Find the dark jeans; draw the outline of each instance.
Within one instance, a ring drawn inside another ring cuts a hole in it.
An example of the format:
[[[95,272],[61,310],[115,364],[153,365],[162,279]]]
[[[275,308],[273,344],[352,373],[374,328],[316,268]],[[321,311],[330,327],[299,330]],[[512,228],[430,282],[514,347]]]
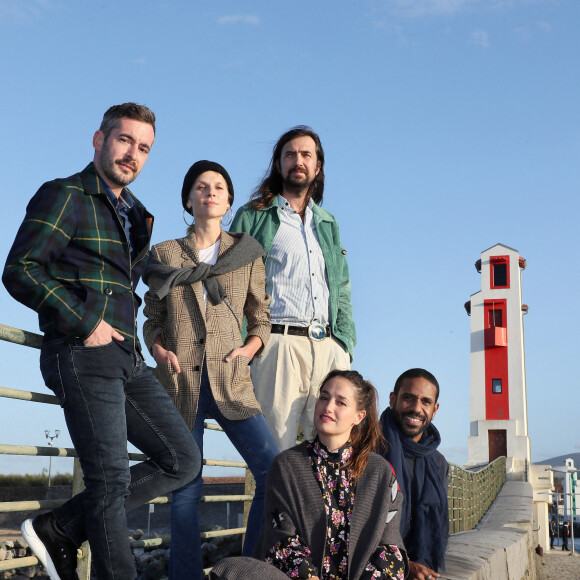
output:
[[[204,362],[196,419],[192,432],[193,438],[203,455],[203,445],[204,423],[207,412],[218,422],[232,443],[248,465],[254,477],[256,484],[254,498],[248,516],[246,534],[243,550],[243,555],[251,556],[258,539],[262,522],[267,471],[273,459],[278,453],[277,445],[262,414],[243,420],[229,420],[221,414],[212,395],[207,372],[207,367]],[[199,580],[203,577],[199,521],[198,513],[203,481],[200,473],[191,483],[173,492],[171,506],[171,546],[169,572],[169,580]]]
[[[61,339],[46,343],[41,350],[40,366],[45,383],[57,396],[63,408],[68,429],[82,467],[86,489],[54,511],[57,522],[77,546],[88,539],[92,552],[93,565],[99,579],[131,580],[136,578],[134,559],[129,547],[125,512],[151,499],[180,487],[194,478],[200,470],[200,453],[187,427],[166,392],[148,368],[140,355],[126,351],[115,342],[96,347],[84,347],[80,339]],[[129,468],[127,440],[150,458]]]

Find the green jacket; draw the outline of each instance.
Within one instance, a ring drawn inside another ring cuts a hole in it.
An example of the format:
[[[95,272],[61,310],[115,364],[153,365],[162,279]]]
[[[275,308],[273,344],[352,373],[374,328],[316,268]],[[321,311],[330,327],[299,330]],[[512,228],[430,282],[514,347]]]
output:
[[[352,362],[354,347],[356,343],[356,336],[351,299],[351,287],[348,267],[346,259],[346,251],[342,246],[337,222],[331,213],[313,204],[313,217],[319,241],[325,261],[330,297],[330,314],[332,335],[340,342],[349,354]],[[252,236],[261,243],[267,254],[270,252],[274,239],[280,225],[278,199],[276,196],[270,206],[259,211],[247,204],[238,209],[230,228],[231,232],[245,232]]]

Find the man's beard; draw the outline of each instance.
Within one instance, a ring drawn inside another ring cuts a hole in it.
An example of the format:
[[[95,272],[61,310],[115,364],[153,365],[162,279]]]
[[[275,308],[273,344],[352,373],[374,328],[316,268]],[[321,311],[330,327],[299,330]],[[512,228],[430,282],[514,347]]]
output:
[[[305,191],[308,191],[314,180],[311,179],[307,171],[296,171],[294,170],[289,172],[287,176],[282,178],[284,189],[289,192],[294,193],[301,193]]]
[[[408,413],[402,414],[394,409],[391,409],[391,414],[394,421],[397,426],[402,433],[409,437],[415,437],[418,435],[423,433],[430,425],[431,421],[423,415],[412,413]],[[404,423],[404,416],[409,416],[421,418],[424,422],[420,424],[413,428],[411,428]]]
[[[133,168],[133,172],[125,173],[118,167],[116,161],[109,154],[108,150],[101,151],[100,167],[105,177],[114,184],[120,187],[125,187],[134,181],[138,175],[138,171],[135,170],[135,166],[133,161],[126,159],[118,160],[123,162],[132,168]]]

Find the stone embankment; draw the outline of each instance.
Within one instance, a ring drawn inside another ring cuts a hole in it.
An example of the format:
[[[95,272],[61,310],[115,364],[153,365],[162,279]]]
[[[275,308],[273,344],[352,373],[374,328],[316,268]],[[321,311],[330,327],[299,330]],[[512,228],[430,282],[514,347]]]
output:
[[[513,580],[528,579],[532,580],[536,579],[532,526],[533,495],[531,484],[524,482],[507,481],[504,485],[493,504],[476,528],[471,531],[454,534],[450,539],[446,557],[446,571],[441,573],[441,580]]]

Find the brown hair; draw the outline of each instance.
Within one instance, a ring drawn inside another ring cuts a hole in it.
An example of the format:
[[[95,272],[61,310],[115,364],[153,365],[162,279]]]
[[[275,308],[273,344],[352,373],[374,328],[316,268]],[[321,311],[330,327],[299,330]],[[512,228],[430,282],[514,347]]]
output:
[[[155,115],[150,109],[143,105],[139,105],[133,102],[129,102],[118,105],[111,106],[105,113],[99,129],[104,135],[106,141],[112,130],[116,128],[122,118],[127,118],[147,123],[151,125],[155,134]]]
[[[324,153],[319,136],[309,127],[304,125],[299,125],[289,130],[280,137],[273,149],[273,154],[267,171],[262,181],[250,196],[250,205],[255,209],[259,210],[269,206],[277,195],[282,192],[283,183],[281,174],[278,167],[284,145],[290,141],[298,137],[308,136],[312,138],[315,144],[317,160],[320,164],[320,169],[309,189],[306,199],[306,204],[311,198],[318,205],[322,204],[324,185]]]
[[[355,481],[361,476],[367,465],[370,452],[387,450],[387,443],[383,435],[379,420],[377,408],[378,393],[371,383],[363,378],[361,374],[353,370],[340,370],[336,369],[329,372],[322,383],[321,388],[332,378],[339,377],[349,381],[353,388],[358,412],[364,410],[366,415],[360,423],[352,428],[350,437],[353,449],[352,455],[347,465],[352,469],[352,475]]]

